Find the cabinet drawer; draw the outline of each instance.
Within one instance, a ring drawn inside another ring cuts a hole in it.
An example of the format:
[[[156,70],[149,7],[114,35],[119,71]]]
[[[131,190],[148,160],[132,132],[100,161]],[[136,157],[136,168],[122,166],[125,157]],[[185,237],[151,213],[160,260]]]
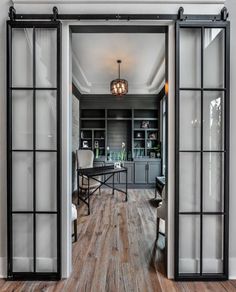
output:
[[[135,183],[139,184],[143,184],[147,183],[147,163],[145,162],[135,162]]]

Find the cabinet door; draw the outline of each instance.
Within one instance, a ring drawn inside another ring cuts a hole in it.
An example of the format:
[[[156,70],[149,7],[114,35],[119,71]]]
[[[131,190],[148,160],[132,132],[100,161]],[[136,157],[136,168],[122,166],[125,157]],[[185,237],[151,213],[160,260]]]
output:
[[[114,183],[117,184],[119,183],[120,179],[119,173],[116,173],[114,176]],[[113,180],[112,182],[112,176],[107,182],[107,183],[112,184]],[[104,165],[108,166],[113,165],[113,163],[107,163]],[[105,179],[109,177],[111,175],[109,174],[105,176]]]
[[[134,164],[132,163],[125,163],[124,165],[127,169],[127,180],[129,184],[133,184],[134,182]],[[124,173],[120,173],[120,183],[122,184],[126,183],[126,174]]]
[[[148,162],[148,183],[155,183],[155,179],[156,177],[161,175],[161,165],[160,161],[156,161],[158,162]]]
[[[143,184],[147,183],[147,162],[136,162],[135,165],[135,183],[140,184],[138,183]]]

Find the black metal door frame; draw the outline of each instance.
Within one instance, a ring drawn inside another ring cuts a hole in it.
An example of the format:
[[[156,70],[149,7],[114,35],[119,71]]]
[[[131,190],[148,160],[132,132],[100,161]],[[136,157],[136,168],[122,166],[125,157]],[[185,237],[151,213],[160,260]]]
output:
[[[9,20],[7,23],[7,189],[8,193],[7,197],[8,213],[8,238],[7,242],[8,254],[8,268],[7,268],[9,280],[57,280],[61,278],[61,182],[60,178],[61,164],[60,135],[61,137],[60,114],[61,92],[61,23],[58,21],[15,21]],[[36,52],[35,45],[35,29],[39,28],[53,28],[57,30],[57,37],[56,41],[57,53],[57,68],[56,87],[54,88],[36,87],[36,65],[35,56]],[[33,87],[12,87],[12,29],[16,28],[33,28]],[[31,90],[33,93],[33,148],[21,150],[22,149],[12,149],[12,90]],[[13,152],[31,152],[33,155],[33,211],[13,211],[12,206],[12,156]],[[57,161],[57,194],[56,211],[36,211],[36,189],[35,185],[36,179],[36,152],[52,152],[56,153]],[[56,149],[52,150],[37,150],[36,147],[36,90],[52,90],[56,91],[56,109],[57,120],[56,124],[57,128],[56,130],[57,136]],[[36,214],[53,214],[57,216],[57,247],[57,272],[36,272]],[[13,240],[12,235],[13,227],[12,218],[13,214],[33,214],[33,272],[13,272]]]
[[[229,141],[229,133],[230,119],[229,115],[230,93],[230,80],[229,76],[230,58],[230,25],[229,21],[218,21],[214,22],[204,21],[199,22],[187,21],[176,21],[176,54],[175,58],[176,66],[176,82],[175,127],[175,198],[175,280],[224,280],[228,279],[228,267],[229,245]],[[182,152],[189,152],[187,153],[199,152],[201,156],[200,161],[200,180],[201,184],[200,189],[200,212],[198,212],[200,216],[200,273],[188,274],[179,273],[179,215],[181,214],[196,215],[196,212],[180,212],[179,207],[179,154]],[[201,151],[181,151],[179,144],[179,133],[180,129],[179,112],[180,107],[179,105],[180,90],[196,90],[201,92]],[[180,28],[201,28],[201,88],[180,88],[180,66],[179,62],[180,54],[179,50],[180,42]],[[224,51],[224,88],[204,88],[203,81],[203,43],[204,29],[207,28],[221,28],[225,30]],[[203,91],[219,91],[224,92],[224,147],[223,151],[203,151]],[[209,152],[224,153],[224,208],[223,212],[204,212],[202,203],[203,199],[203,152]],[[221,215],[224,217],[223,230],[223,273],[219,274],[211,274],[203,273],[202,268],[202,262],[203,256],[202,252],[203,248],[203,215],[208,213],[214,215]]]

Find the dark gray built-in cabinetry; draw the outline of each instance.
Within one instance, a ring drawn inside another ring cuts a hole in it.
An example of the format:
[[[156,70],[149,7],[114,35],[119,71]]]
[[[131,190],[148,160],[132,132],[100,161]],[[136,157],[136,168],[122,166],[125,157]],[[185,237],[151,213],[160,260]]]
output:
[[[124,166],[128,168],[128,183],[132,185],[153,185],[155,182],[155,177],[161,175],[161,160],[158,156],[158,147],[160,143],[159,122],[159,97],[148,96],[142,99],[133,97],[126,96],[123,100],[118,100],[112,96],[98,97],[83,97],[80,104],[81,105],[80,114],[80,149],[90,149],[94,151],[95,157],[94,166],[112,165],[116,161],[124,160]],[[115,184],[121,184],[125,183],[125,176],[121,173],[115,177]],[[125,143],[125,157],[121,159],[122,142]]]
[[[153,184],[155,183],[155,177],[161,175],[161,159],[149,160],[148,158],[147,160],[139,161],[128,161],[124,162],[124,166],[127,167],[128,171],[128,184],[136,184],[140,185]],[[122,173],[118,174],[120,175],[115,176],[115,183],[118,184],[124,184],[125,182],[125,175]],[[111,162],[99,161],[94,160],[94,166],[100,166],[111,165]]]

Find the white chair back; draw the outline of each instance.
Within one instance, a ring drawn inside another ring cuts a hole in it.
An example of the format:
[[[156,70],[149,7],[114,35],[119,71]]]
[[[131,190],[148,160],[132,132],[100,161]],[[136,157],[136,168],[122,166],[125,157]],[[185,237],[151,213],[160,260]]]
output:
[[[89,150],[77,150],[77,169],[82,168],[86,168],[93,167],[94,155],[93,151]]]

